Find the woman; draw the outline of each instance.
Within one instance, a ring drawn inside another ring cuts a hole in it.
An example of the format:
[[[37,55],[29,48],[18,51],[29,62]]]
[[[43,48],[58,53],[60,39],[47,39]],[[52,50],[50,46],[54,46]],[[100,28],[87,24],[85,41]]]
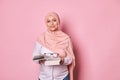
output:
[[[41,67],[40,66],[40,71],[39,80],[73,80],[73,72],[75,65],[75,59],[72,46],[71,40],[69,36],[60,30],[59,31],[60,20],[58,14],[54,12],[50,12],[50,14],[49,12],[45,18],[45,21],[47,28],[46,32],[45,32],[42,34],[40,36],[37,40],[36,42],[35,49],[33,53],[33,58],[37,55],[45,55],[45,53],[57,53],[57,57],[60,58],[61,62],[60,60],[60,65],[45,65],[45,61],[34,60],[39,63],[40,63]]]

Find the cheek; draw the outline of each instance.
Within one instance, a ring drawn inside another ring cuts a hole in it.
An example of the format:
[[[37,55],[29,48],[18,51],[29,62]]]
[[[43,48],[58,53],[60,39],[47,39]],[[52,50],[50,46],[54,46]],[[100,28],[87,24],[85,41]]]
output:
[[[48,23],[46,23],[47,27],[49,27],[51,25]]]
[[[57,21],[56,23],[55,21],[54,25],[58,25]]]

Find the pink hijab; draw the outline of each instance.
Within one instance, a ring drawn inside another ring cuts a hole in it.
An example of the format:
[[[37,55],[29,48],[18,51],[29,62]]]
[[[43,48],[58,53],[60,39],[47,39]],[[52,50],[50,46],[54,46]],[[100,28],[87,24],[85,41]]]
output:
[[[75,65],[75,57],[73,51],[73,49],[70,37],[66,34],[60,30],[56,30],[58,31],[50,32],[52,31],[47,31],[40,35],[40,36],[37,41],[42,45],[48,49],[55,53],[58,53],[62,55],[62,57],[71,57],[72,59],[72,65],[71,63],[68,67],[70,75],[70,80],[73,80],[73,72]]]

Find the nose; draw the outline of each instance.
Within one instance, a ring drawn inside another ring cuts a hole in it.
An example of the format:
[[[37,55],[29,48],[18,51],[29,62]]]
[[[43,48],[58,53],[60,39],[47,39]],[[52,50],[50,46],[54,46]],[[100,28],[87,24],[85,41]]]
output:
[[[51,25],[55,24],[51,21],[50,25]]]

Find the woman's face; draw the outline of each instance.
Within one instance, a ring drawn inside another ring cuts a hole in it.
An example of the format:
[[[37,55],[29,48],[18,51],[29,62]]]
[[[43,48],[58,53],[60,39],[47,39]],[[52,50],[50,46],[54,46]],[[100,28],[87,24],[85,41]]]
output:
[[[53,15],[48,15],[46,18],[46,24],[49,31],[54,31],[58,30],[59,23],[58,18],[57,16]]]

